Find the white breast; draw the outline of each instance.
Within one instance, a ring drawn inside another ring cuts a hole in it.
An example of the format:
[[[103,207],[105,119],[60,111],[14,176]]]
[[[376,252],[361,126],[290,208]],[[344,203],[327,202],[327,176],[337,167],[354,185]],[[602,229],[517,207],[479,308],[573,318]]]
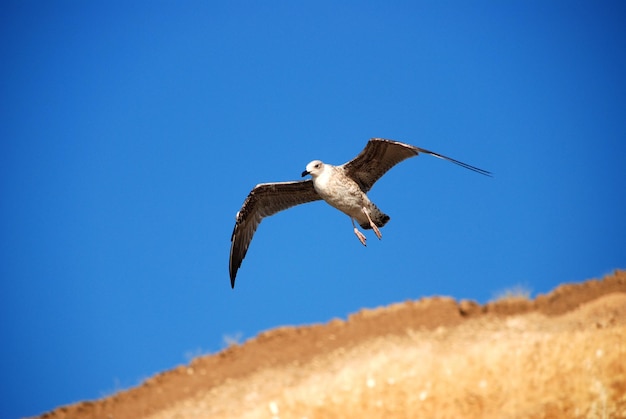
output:
[[[344,174],[342,169],[335,166],[325,165],[324,169],[314,180],[314,187],[319,194],[327,203],[352,217],[359,217],[363,214],[361,210],[363,206],[370,202],[358,185],[358,184]]]

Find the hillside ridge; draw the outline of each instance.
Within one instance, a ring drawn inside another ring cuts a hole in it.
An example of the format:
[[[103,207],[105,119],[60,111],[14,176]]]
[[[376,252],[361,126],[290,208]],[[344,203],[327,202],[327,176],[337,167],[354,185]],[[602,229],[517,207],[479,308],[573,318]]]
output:
[[[138,386],[99,400],[82,402],[58,408],[39,417],[44,418],[141,418],[156,414],[174,405],[206,393],[224,384],[246,379],[256,373],[269,369],[304,365],[336,351],[347,351],[368,341],[382,338],[391,339],[413,333],[428,333],[454,328],[470,320],[499,319],[535,313],[547,317],[564,315],[592,301],[611,294],[626,293],[626,271],[617,270],[601,279],[593,279],[581,283],[560,285],[549,293],[531,300],[523,298],[507,298],[481,305],[469,300],[457,301],[448,297],[431,297],[370,309],[363,309],[349,316],[346,320],[334,319],[327,323],[304,326],[284,326],[263,332],[241,344],[233,345],[217,353],[196,358],[189,363],[155,375]],[[598,324],[603,323],[609,320],[599,319]]]

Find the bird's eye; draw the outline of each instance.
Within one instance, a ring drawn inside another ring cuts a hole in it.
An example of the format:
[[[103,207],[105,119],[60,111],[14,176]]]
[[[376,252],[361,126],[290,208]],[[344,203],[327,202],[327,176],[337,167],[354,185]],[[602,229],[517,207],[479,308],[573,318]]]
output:
[[[315,165],[315,168],[319,168],[320,166],[319,162],[318,164]]]

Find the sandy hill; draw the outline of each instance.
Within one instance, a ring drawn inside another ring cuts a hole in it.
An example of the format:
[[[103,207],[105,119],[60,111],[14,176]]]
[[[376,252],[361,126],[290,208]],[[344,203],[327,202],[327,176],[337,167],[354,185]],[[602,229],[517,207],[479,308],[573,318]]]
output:
[[[449,298],[428,298],[355,313],[345,321],[335,320],[323,325],[278,328],[212,355],[196,358],[190,364],[153,376],[137,387],[103,399],[61,407],[41,418],[152,418],[460,418],[626,418],[626,271],[617,271],[603,279],[562,286],[531,301],[523,298],[507,298],[481,306],[471,301],[458,302]]]

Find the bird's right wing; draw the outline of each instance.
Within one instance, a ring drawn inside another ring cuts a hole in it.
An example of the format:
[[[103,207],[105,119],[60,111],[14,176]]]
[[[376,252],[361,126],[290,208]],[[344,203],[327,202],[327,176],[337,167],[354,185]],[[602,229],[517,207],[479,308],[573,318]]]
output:
[[[236,223],[231,238],[231,244],[229,264],[229,269],[231,284],[233,289],[237,272],[247,252],[249,245],[258,226],[264,218],[293,206],[322,199],[313,187],[312,180],[270,183],[259,184],[252,189],[236,217]]]

